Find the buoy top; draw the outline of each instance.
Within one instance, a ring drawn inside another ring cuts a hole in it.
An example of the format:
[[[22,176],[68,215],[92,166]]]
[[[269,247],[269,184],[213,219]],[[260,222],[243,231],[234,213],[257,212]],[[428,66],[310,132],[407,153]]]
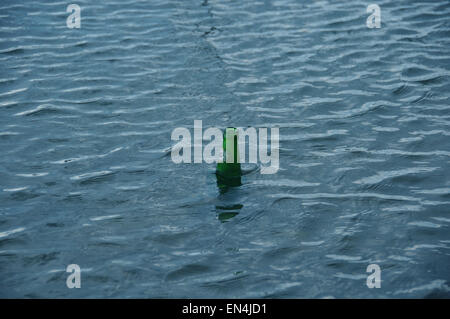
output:
[[[223,151],[224,157],[222,163],[218,163],[216,172],[222,176],[226,178],[240,178],[241,174],[241,170],[239,158],[238,145],[238,132],[236,128],[232,127],[226,127],[223,138]]]
[[[238,132],[236,128],[232,127],[227,127],[224,134],[223,141],[224,158],[224,162],[229,163],[239,163],[238,137]]]

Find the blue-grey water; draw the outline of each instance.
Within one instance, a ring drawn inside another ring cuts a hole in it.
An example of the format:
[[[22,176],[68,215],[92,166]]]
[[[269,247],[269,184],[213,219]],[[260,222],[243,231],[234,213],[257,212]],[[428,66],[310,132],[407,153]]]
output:
[[[367,298],[450,297],[450,2],[446,0],[422,1],[376,1],[381,9],[381,29],[366,27],[368,1],[223,0],[77,1],[0,1],[0,296],[37,298],[172,297]],[[194,120],[203,120],[203,127],[280,127],[280,171],[268,176],[256,171],[242,177],[242,185],[219,193],[213,164],[173,164],[170,154],[172,130],[177,127],[192,128]],[[76,2],[81,8],[81,29],[68,29],[66,6]],[[68,264],[81,266],[81,289],[68,289],[66,284]],[[367,288],[367,265],[376,263],[381,269],[381,288]]]

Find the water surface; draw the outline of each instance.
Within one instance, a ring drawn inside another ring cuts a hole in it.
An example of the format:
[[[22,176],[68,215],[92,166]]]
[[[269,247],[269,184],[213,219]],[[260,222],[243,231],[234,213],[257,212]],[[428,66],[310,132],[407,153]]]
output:
[[[224,0],[186,1],[75,1],[81,8],[81,29],[66,28],[66,1],[15,1],[3,0],[0,6],[0,279],[0,297],[82,297],[199,297],[298,298],[351,297],[398,298],[449,297],[450,289],[450,166],[450,80],[450,5],[448,1],[377,1],[382,13],[380,30],[366,28],[366,1],[234,1]],[[280,169],[276,175],[248,174],[242,178],[242,185],[220,193],[212,164],[175,164],[170,160],[171,132],[175,127],[192,127],[194,119],[202,120],[204,127],[280,127]],[[82,289],[67,289],[65,268],[74,262],[82,268]],[[382,267],[382,288],[368,289],[366,267],[374,262]]]

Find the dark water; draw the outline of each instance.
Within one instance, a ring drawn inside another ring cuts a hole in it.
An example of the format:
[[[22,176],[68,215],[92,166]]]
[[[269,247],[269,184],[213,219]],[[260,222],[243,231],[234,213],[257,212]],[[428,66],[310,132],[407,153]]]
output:
[[[381,8],[381,29],[366,28],[368,1],[234,1],[224,0],[186,1],[76,1],[81,7],[81,29],[66,28],[66,1],[1,1],[0,12],[0,297],[235,297],[450,297],[450,136],[450,1],[376,1]],[[220,195],[212,164],[174,164],[170,159],[171,133],[175,127],[192,127],[194,119],[203,120],[204,127],[248,126],[280,128],[280,170],[276,175],[247,174],[242,185]],[[81,265],[81,289],[66,288],[66,266],[73,263]],[[368,289],[366,267],[374,262],[382,268],[381,289]]]

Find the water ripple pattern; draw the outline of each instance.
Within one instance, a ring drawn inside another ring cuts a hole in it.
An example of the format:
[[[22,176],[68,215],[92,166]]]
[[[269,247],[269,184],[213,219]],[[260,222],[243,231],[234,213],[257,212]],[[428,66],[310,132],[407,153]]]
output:
[[[376,1],[381,9],[381,29],[366,27],[368,1],[227,0],[75,1],[81,8],[81,29],[69,29],[66,25],[68,1],[2,1],[0,5],[0,283],[0,296],[36,298],[133,297],[230,297],[307,298],[352,297],[397,298],[450,297],[450,69],[450,3],[446,0],[422,1]],[[192,127],[195,119],[203,120],[204,127],[280,127],[280,170],[274,176],[251,173],[243,177],[243,185],[220,194],[212,164],[175,164],[170,160],[171,132],[175,127]],[[366,287],[367,265],[380,264],[383,279],[380,290]],[[66,288],[66,268],[70,264],[80,264],[82,289]]]

